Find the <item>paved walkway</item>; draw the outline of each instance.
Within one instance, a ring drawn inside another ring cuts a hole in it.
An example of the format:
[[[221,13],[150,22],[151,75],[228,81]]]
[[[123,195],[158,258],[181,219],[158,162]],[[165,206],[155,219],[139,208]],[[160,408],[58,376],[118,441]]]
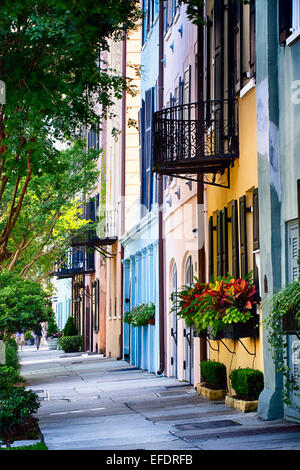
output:
[[[22,367],[22,375],[43,400],[37,415],[45,442],[50,450],[131,450],[135,449],[156,450],[265,450],[300,450],[300,425],[280,420],[266,422],[258,419],[256,413],[244,413],[225,407],[224,401],[212,402],[197,395],[194,388],[173,378],[159,377],[131,366],[126,362],[102,357],[98,355],[76,354],[65,354],[60,351],[49,351],[45,345],[37,352],[34,347],[26,346],[20,356]]]

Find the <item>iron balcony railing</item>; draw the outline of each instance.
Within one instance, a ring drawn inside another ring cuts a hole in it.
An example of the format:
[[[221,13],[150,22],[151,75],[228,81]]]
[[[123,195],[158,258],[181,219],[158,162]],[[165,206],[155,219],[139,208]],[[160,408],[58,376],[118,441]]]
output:
[[[94,249],[89,247],[85,248],[70,248],[67,253],[63,260],[55,265],[52,275],[56,276],[59,278],[66,278],[73,277],[80,274],[89,274],[95,271],[94,256]]]
[[[93,228],[88,228],[83,230],[81,234],[75,236],[72,241],[72,247],[81,246],[99,246],[110,245],[116,242],[118,238],[118,230],[119,224],[118,218],[119,212],[117,209],[99,211],[96,221],[92,222]]]
[[[154,113],[153,122],[153,171],[161,174],[212,173],[221,172],[232,163],[239,153],[238,144],[238,112],[236,99],[224,99],[207,101],[197,103],[185,104],[164,109]]]

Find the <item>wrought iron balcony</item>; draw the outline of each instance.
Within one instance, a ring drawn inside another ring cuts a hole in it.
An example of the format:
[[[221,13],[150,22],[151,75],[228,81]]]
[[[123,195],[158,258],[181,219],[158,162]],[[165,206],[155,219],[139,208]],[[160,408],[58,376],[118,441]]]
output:
[[[153,124],[153,171],[159,174],[178,176],[200,174],[213,175],[213,179],[227,171],[239,154],[238,143],[238,124],[237,103],[236,99],[226,99],[187,104],[164,109],[154,113]]]
[[[90,274],[95,271],[94,258],[94,251],[91,247],[87,249],[83,248],[82,249],[70,248],[66,256],[61,262],[56,264],[53,271],[52,275],[62,279],[63,278],[68,278],[73,277],[80,274]]]
[[[98,215],[96,223],[96,228],[88,228],[85,230],[83,230],[81,234],[75,236],[72,241],[72,246],[75,247],[82,246],[99,247],[107,245],[111,245],[117,241],[118,227],[118,211],[114,209],[115,210],[109,210],[103,211],[103,213]],[[95,227],[95,222],[92,222],[93,226]]]

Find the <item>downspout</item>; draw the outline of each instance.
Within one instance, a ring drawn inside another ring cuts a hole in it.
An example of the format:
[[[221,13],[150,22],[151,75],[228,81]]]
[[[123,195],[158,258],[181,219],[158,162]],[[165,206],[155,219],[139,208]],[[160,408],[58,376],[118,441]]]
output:
[[[158,246],[159,278],[159,317],[160,339],[160,368],[157,372],[158,376],[164,373],[165,367],[165,315],[164,295],[165,293],[164,284],[164,250],[163,227],[163,178],[161,175],[158,179],[158,211],[159,209],[158,218]],[[163,71],[164,73],[163,56],[164,51],[163,42],[163,10],[164,0],[159,0],[159,61],[158,68],[159,72],[158,79],[158,110],[163,109]]]
[[[126,90],[122,90],[122,138],[121,161],[121,229],[120,233],[123,235],[125,231],[125,199],[126,171]],[[126,75],[127,41],[127,36],[125,31],[124,38],[122,44],[122,77],[126,79]],[[123,315],[123,304],[124,288],[123,284],[124,280],[124,266],[121,262],[121,311]],[[123,359],[123,321],[121,325],[120,346],[120,355],[117,360]],[[121,244],[121,260],[125,259],[124,258],[124,248]]]
[[[206,281],[205,256],[205,242],[204,236],[205,232],[204,227],[204,192],[203,173],[198,173],[197,189],[198,221],[198,268],[199,280],[201,283]],[[204,46],[204,31],[203,24],[201,23],[197,25],[197,66],[198,70],[197,77],[197,102],[199,103],[203,102],[204,94],[203,92],[204,88],[204,78],[203,74],[204,64],[204,56],[203,52]],[[207,360],[207,346],[205,338],[200,338],[200,362]],[[201,114],[203,111],[203,106],[198,106],[199,114],[197,119],[202,120],[205,118]],[[204,16],[206,9],[206,2],[204,2],[202,13]],[[204,233],[199,233],[201,229]],[[200,139],[204,137],[201,135]],[[199,223],[201,219],[201,223]]]

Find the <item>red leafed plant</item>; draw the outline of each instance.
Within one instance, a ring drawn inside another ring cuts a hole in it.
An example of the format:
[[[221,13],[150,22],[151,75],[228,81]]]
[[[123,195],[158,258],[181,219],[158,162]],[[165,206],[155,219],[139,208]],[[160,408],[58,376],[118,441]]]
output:
[[[202,284],[197,282],[192,286],[184,286],[180,292],[175,296],[177,300],[176,305],[178,316],[185,319],[188,326],[195,326],[200,330],[205,330],[208,326],[212,326],[215,333],[225,324],[241,322],[245,322],[253,316],[253,307],[257,301],[257,293],[256,288],[251,279],[251,273],[244,278],[235,279],[230,276],[219,278],[213,283],[207,284]]]

